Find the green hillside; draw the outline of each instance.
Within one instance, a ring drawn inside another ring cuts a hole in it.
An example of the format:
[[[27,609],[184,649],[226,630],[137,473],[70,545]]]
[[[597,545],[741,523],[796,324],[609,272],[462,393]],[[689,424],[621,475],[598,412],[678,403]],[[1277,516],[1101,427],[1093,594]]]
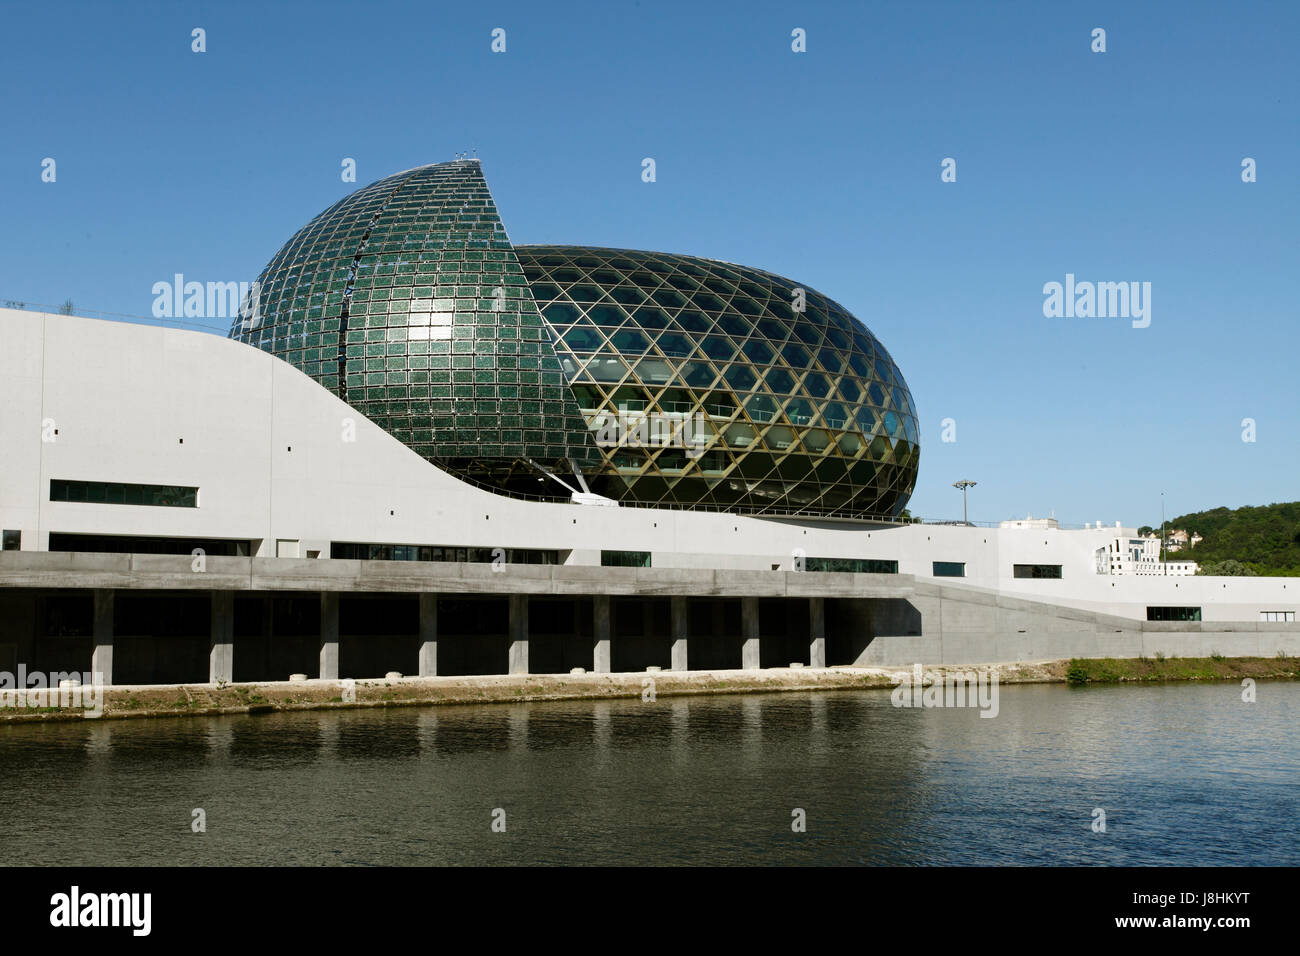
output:
[[[1202,535],[1204,540],[1193,548],[1185,548],[1172,554],[1171,558],[1197,560],[1203,572],[1226,574],[1287,575],[1300,576],[1300,501],[1232,510],[1225,507],[1178,516],[1165,522],[1167,530],[1179,529]],[[1160,534],[1159,524],[1141,530]],[[1225,566],[1221,562],[1237,562]]]

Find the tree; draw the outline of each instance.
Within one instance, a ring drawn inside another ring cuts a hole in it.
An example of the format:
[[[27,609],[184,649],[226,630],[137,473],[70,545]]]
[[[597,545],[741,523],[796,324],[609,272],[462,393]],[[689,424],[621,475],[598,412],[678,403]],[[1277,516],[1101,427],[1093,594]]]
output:
[[[1234,561],[1249,568],[1259,575],[1285,575],[1300,566],[1300,502],[1284,502],[1258,506],[1249,506],[1233,509],[1222,507],[1172,518],[1166,527],[1185,529],[1189,536],[1188,544],[1174,556],[1183,559],[1195,559],[1203,566],[1212,566],[1227,561]],[[1199,543],[1192,545],[1190,537],[1197,534],[1203,537]]]
[[[1227,559],[1222,561],[1205,563],[1199,566],[1197,570],[1197,575],[1214,576],[1257,576],[1257,572],[1247,565],[1234,559]]]
[[[71,299],[67,299],[59,308],[58,313],[64,315],[73,315],[74,306]]]

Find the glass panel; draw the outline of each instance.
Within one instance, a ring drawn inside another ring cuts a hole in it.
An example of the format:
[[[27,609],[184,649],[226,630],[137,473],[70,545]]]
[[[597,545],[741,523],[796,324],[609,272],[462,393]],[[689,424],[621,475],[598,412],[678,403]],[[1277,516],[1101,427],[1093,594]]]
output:
[[[656,341],[657,346],[664,355],[672,357],[689,357],[693,352],[693,345],[687,337],[678,333],[661,333]]]
[[[657,359],[644,359],[636,367],[636,377],[643,382],[651,384],[665,384],[673,378],[674,368],[668,362]]]
[[[802,442],[805,448],[813,452],[823,452],[829,443],[829,437],[826,432],[818,429],[814,429],[804,433],[802,437]]]
[[[726,427],[724,434],[725,441],[730,446],[736,448],[745,448],[751,445],[756,437],[756,430],[750,424],[736,423]]]
[[[777,407],[773,399],[765,395],[751,395],[745,401],[745,408],[752,421],[759,422],[770,422],[776,417]]]
[[[746,365],[732,365],[725,371],[724,379],[734,388],[741,391],[747,390],[753,387],[757,380],[757,375]]]
[[[805,377],[804,384],[804,389],[811,395],[816,398],[823,398],[829,393],[829,385],[825,377],[819,373],[810,373]]]
[[[593,329],[577,326],[564,333],[562,340],[575,351],[595,351],[604,345],[604,341],[598,333]]]
[[[626,363],[622,359],[602,356],[598,356],[589,362],[586,369],[595,381],[602,382],[614,382],[620,380],[627,371]]]
[[[788,371],[782,368],[777,368],[769,371],[766,376],[766,382],[769,388],[778,393],[788,393],[794,389],[794,378]]]

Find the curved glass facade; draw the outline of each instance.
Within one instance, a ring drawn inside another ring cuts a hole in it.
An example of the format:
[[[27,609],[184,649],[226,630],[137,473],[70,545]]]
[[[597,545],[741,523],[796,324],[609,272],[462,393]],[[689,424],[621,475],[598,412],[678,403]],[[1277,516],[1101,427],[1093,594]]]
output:
[[[903,509],[914,485],[919,458],[917,422],[911,396],[899,370],[878,340],[839,303],[780,276],[723,262],[671,254],[569,246],[516,246],[516,252],[552,337],[561,368],[599,442],[604,462],[593,488],[612,498],[672,506],[710,504],[775,513],[846,513],[894,517]],[[682,439],[672,440],[678,415],[685,418]],[[794,310],[801,289],[804,311]]]
[[[568,474],[570,458],[585,470],[598,465],[599,457],[545,335],[544,327],[477,161],[468,160],[422,167],[398,174],[358,190],[321,213],[284,245],[259,277],[258,315],[236,320],[231,336],[266,350],[295,365],[421,455],[452,473],[515,492],[551,494],[528,459]]]
[[[230,335],[294,364],[428,460],[457,475],[505,492],[567,498],[560,483],[540,479],[539,465],[568,480],[576,467],[594,491],[628,504],[722,508],[782,515],[897,516],[915,483],[919,456],[916,410],[899,370],[878,340],[840,304],[788,279],[754,269],[689,256],[570,246],[512,246],[477,162],[464,160],[407,170],[358,190],[321,213],[286,243],[259,277],[257,312],[237,319]]]

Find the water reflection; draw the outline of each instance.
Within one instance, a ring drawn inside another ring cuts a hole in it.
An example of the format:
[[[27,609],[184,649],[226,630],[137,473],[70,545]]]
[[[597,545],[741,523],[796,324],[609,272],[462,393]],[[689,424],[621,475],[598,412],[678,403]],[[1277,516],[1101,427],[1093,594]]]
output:
[[[1300,684],[1265,684],[1255,705],[1243,704],[1235,685],[1123,688],[1003,687],[999,717],[984,720],[976,709],[896,709],[881,691],[308,712],[254,716],[0,726],[0,854],[15,861],[38,845],[44,858],[83,864],[142,863],[214,864],[827,863],[1295,864],[1300,749],[1292,729]],[[1107,813],[1108,833],[1091,833],[1091,811],[1100,805]],[[207,833],[190,831],[192,809],[205,809]],[[807,833],[791,832],[792,810],[807,815]],[[492,813],[506,812],[506,833],[492,832]]]

